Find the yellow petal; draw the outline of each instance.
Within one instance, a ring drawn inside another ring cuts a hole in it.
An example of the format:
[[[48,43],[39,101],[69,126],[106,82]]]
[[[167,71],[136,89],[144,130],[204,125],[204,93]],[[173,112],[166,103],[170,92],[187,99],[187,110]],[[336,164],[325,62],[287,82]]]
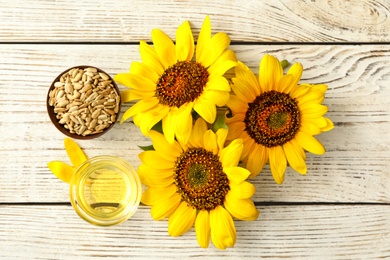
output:
[[[64,143],[65,149],[72,164],[75,168],[76,168],[88,159],[84,153],[78,145],[78,144],[73,141],[73,140],[69,138],[65,138],[64,141]]]
[[[138,176],[140,179],[141,183],[142,183],[148,186],[158,188],[165,188],[173,184],[174,182],[173,173],[174,175],[173,169],[157,169],[145,164],[141,164],[138,168]]]
[[[260,63],[259,74],[259,81],[261,88],[262,92],[273,90],[275,90],[276,84],[283,75],[283,69],[278,59],[273,56],[266,54],[262,59]]]
[[[198,62],[203,59],[203,58],[206,54],[208,43],[211,37],[211,26],[209,16],[206,16],[202,25],[199,35],[196,48],[196,61],[198,61]]]
[[[216,115],[216,108],[215,103],[207,99],[202,98],[198,98],[193,107],[196,112],[205,120],[209,123],[211,124],[215,121]]]
[[[187,202],[184,201],[180,203],[180,204],[172,214],[169,218],[168,225],[168,231],[169,235],[173,236],[173,237],[182,235],[190,229],[193,225],[195,221],[196,215],[196,209],[188,206]]]
[[[236,241],[236,231],[234,223],[232,218],[230,214],[221,206],[217,206],[215,209],[210,211],[211,240],[216,248],[225,250],[227,247],[233,247]]]
[[[317,140],[312,136],[302,131],[299,131],[295,136],[296,141],[306,150],[314,154],[318,154],[320,155],[325,153],[325,149],[323,145]]]
[[[309,103],[305,103],[307,104],[299,105],[299,107],[303,116],[312,118],[315,117],[320,117],[324,115],[328,110],[328,109],[326,106],[317,104]]]
[[[121,101],[123,102],[127,102],[135,100],[137,100],[154,96],[155,92],[153,91],[145,91],[130,89],[131,90],[127,90],[121,91],[120,96],[121,94]]]
[[[121,73],[114,76],[114,80],[121,84],[130,88],[135,89],[142,91],[155,91],[156,87],[156,83],[151,80],[147,77],[141,76],[141,75],[125,73]]]
[[[301,125],[300,129],[311,135],[317,135],[321,133],[322,132],[320,128],[313,124],[305,122],[304,123],[302,119],[301,124]]]
[[[189,103],[182,105],[173,115],[172,119],[172,123],[175,129],[175,135],[180,144],[185,144],[187,143],[192,131],[192,124],[193,122],[191,113],[192,111],[193,103]]]
[[[269,159],[269,155],[268,148],[265,147],[261,145],[256,144],[253,146],[253,150],[249,153],[248,159],[246,163],[246,167],[251,173],[250,177],[254,177],[258,175],[261,171],[265,164],[268,160]]]
[[[242,100],[237,96],[235,95],[231,95],[231,96],[227,104],[227,105],[234,115],[238,113],[245,114],[249,107],[248,104],[249,103]]]
[[[290,166],[295,170],[301,174],[306,174],[307,170],[306,164],[304,159],[302,156],[303,149],[296,143],[296,141],[291,140],[291,141],[284,144],[283,147],[287,160]]]
[[[206,56],[202,57],[202,60],[197,61],[200,62],[204,67],[208,67],[212,65],[228,47],[230,43],[230,39],[228,35],[227,34],[222,32],[219,32],[212,36],[207,45],[208,51]]]
[[[221,77],[230,69],[237,65],[236,59],[237,61],[235,53],[231,50],[225,50],[212,65],[208,68],[209,76],[209,80],[213,80],[217,77]]]
[[[235,139],[226,147],[219,152],[220,160],[222,163],[223,167],[232,167],[237,165],[241,157],[242,152],[243,148],[243,140],[241,139]]]
[[[141,161],[143,163],[154,168],[159,169],[173,169],[174,165],[174,162],[166,159],[161,156],[160,154],[155,151],[144,151],[139,154],[139,158]]]
[[[136,125],[140,127],[141,132],[146,136],[148,136],[151,128],[164,118],[165,118],[169,111],[169,107],[162,105],[158,104],[154,109],[133,115],[133,120]]]
[[[238,62],[237,67],[236,65],[235,70],[236,78],[237,78],[241,80],[252,89],[251,92],[253,92],[255,96],[257,96],[261,94],[260,87],[258,80],[254,74],[252,70],[243,63],[242,62]]]
[[[216,134],[217,138],[218,150],[222,150],[224,147],[226,139],[227,139],[228,131],[229,130],[221,128],[217,130]]]
[[[202,118],[198,118],[195,123],[190,140],[191,145],[195,147],[203,147],[204,145],[203,141],[204,139],[204,135],[207,130],[207,124]]]
[[[227,176],[230,181],[236,184],[240,184],[244,181],[249,177],[250,173],[247,169],[240,167],[234,166],[236,167],[224,167],[223,170],[224,172]]]
[[[162,75],[165,69],[160,61],[155,49],[150,46],[144,41],[140,41],[140,52],[141,58],[143,63],[152,68],[159,74],[157,75]]]
[[[206,83],[205,91],[206,90],[214,90],[225,91],[230,92],[231,89],[229,83],[226,78],[222,76],[217,76],[219,77],[215,77],[211,80]]]
[[[238,198],[243,199],[248,199],[252,197],[255,194],[256,190],[255,186],[251,183],[247,181],[244,181],[239,184],[233,183],[235,182],[230,182],[230,189],[233,194]]]
[[[185,20],[185,22],[181,24],[178,28],[176,32],[176,52],[177,60],[182,61],[190,61],[192,58],[194,54],[194,41],[192,33],[189,22]]]
[[[159,102],[157,98],[155,97],[147,97],[149,98],[145,98],[139,101],[130,108],[122,115],[121,122],[122,123],[126,120],[134,115],[147,111],[156,107]]]
[[[279,88],[279,92],[288,93],[290,93],[287,91],[290,91],[293,87],[293,81],[294,79],[292,75],[283,75],[279,80],[277,84]]]
[[[173,144],[175,140],[175,127],[172,120],[173,114],[172,112],[169,112],[166,117],[165,116],[162,120],[162,127],[164,135],[166,138],[168,142],[168,143]]]
[[[293,88],[290,92],[290,97],[298,99],[306,95],[311,89],[311,87],[307,85],[300,85],[297,87]]]
[[[287,166],[287,162],[286,157],[283,150],[281,146],[274,146],[276,147],[269,148],[269,159],[271,171],[274,179],[277,184],[282,184],[284,180],[285,171]]]
[[[159,75],[154,68],[147,65],[143,63],[139,62],[133,61],[130,68],[130,74],[134,75],[138,75],[144,77],[142,78],[147,78],[156,84],[158,81],[160,77]]]
[[[173,184],[167,187],[159,188],[150,187],[142,194],[141,201],[143,204],[151,206],[159,203],[159,201],[164,200],[170,199],[177,191],[177,186]]]
[[[227,123],[229,130],[228,135],[228,139],[230,140],[235,139],[240,137],[243,132],[245,128],[245,123],[243,122],[235,122],[231,123]]]
[[[224,205],[226,209],[227,209],[232,216],[240,220],[252,221],[257,219],[259,215],[259,211],[256,208],[252,200],[248,199],[243,199],[237,198],[230,190],[226,195]]]
[[[303,115],[302,114],[301,122],[304,123],[312,124],[319,128],[322,128],[327,126],[327,122],[324,116],[316,117],[306,117]]]
[[[218,154],[218,146],[215,133],[211,130],[207,130],[204,135],[203,137],[204,139],[204,148],[208,151],[212,152],[214,154]]]
[[[173,65],[177,62],[175,45],[172,41],[164,32],[159,29],[153,29],[152,32],[152,40],[157,54],[160,59],[161,64],[166,68],[167,68]]]
[[[200,210],[197,215],[195,222],[195,228],[198,244],[203,248],[208,248],[210,240],[210,216],[208,211],[204,210]]]
[[[254,92],[254,88],[245,81],[238,78],[234,78],[232,79],[233,83],[232,88],[235,94],[242,100],[247,103],[249,103],[253,101],[257,96],[255,90]]]
[[[76,170],[74,167],[70,166],[69,165],[59,161],[53,161],[48,163],[48,167],[56,177],[65,182],[70,183],[70,181],[72,177]]]
[[[213,90],[207,89],[209,90],[204,90],[203,97],[204,98],[210,101],[211,101],[218,106],[221,107],[226,105],[230,97],[230,93],[226,91]]]
[[[181,146],[176,142],[172,144],[168,143],[164,135],[156,131],[153,130],[149,132],[149,135],[153,142],[153,146],[156,151],[163,157],[167,159],[167,160],[174,161],[179,157],[182,152]]]
[[[328,131],[332,130],[334,127],[334,126],[333,122],[329,119],[325,117],[323,118],[325,119],[327,124],[325,125],[327,126],[325,126],[320,129],[325,132]]]
[[[285,94],[286,93],[289,93],[293,87],[297,86],[301,78],[303,72],[303,68],[301,64],[299,63],[294,63],[290,68],[288,72],[287,71],[287,75],[291,75],[292,76],[292,80],[289,86],[284,89]]]
[[[170,216],[176,209],[179,206],[181,199],[180,195],[176,194],[170,198],[166,200],[158,201],[160,202],[152,206],[151,211],[151,216],[156,220],[160,220]]]

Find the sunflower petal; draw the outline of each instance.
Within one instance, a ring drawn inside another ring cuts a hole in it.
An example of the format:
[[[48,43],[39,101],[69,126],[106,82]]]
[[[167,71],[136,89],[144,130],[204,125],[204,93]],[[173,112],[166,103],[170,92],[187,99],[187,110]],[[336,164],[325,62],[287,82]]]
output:
[[[204,142],[204,135],[207,130],[207,124],[202,118],[198,118],[195,122],[194,127],[192,132],[191,137],[189,140],[192,146],[197,147],[203,147],[204,145],[203,140]]]
[[[252,200],[250,199],[243,199],[237,198],[230,190],[226,195],[224,205],[225,207],[232,216],[240,220],[245,220],[249,221],[257,219],[259,215],[259,211],[256,208]]]
[[[289,86],[287,86],[284,92],[286,93],[290,93],[291,89],[296,86],[297,86],[301,78],[303,72],[303,68],[301,64],[299,63],[294,63],[290,68],[288,72],[287,71],[287,75],[291,75],[292,76],[292,80]]]
[[[174,112],[172,119],[172,123],[175,129],[175,135],[180,144],[185,144],[187,143],[192,131],[192,127],[193,119],[191,114],[193,105],[193,103],[188,103],[186,104],[181,106],[178,110]]]
[[[151,216],[156,220],[160,220],[170,216],[176,209],[179,206],[181,199],[180,195],[176,194],[174,196],[168,199],[160,201],[156,204],[151,207]]]
[[[64,141],[64,143],[65,149],[72,164],[76,169],[80,165],[87,160],[87,158],[83,151],[81,149],[76,142],[69,138],[65,138]]]
[[[167,68],[173,65],[177,62],[175,46],[173,42],[164,32],[159,29],[153,29],[152,32],[152,40],[157,54],[164,68]]]
[[[168,143],[173,144],[175,140],[175,126],[174,128],[172,117],[173,119],[173,112],[169,112],[166,117],[165,116],[162,120],[162,127],[164,135],[166,138],[168,142]]]
[[[247,169],[240,167],[234,166],[236,167],[224,167],[223,170],[227,176],[229,180],[236,184],[240,184],[246,180],[250,174],[250,173]]]
[[[228,130],[221,128],[217,130],[216,134],[217,138],[218,150],[222,150],[224,148],[226,139],[228,134]]]
[[[237,67],[236,65],[235,70],[236,78],[238,78],[244,81],[246,84],[247,85],[251,87],[253,93],[257,96],[261,94],[260,90],[260,86],[258,80],[254,74],[252,70],[243,63],[242,62],[238,62]]]
[[[213,90],[207,89],[209,90],[204,90],[203,97],[203,98],[213,102],[215,104],[220,107],[225,106],[227,103],[230,97],[230,93],[226,91]]]
[[[253,101],[257,96],[255,91],[254,88],[245,81],[240,79],[241,78],[234,78],[232,79],[233,83],[232,88],[235,94],[243,101],[247,103],[249,103]]]
[[[274,179],[277,184],[282,184],[284,180],[285,171],[287,166],[287,162],[285,154],[282,147],[280,146],[274,146],[276,147],[269,148],[269,159],[271,171]]]
[[[143,151],[145,152],[141,152],[138,156],[142,163],[157,169],[173,169],[174,165],[174,162],[166,159],[161,156],[160,154],[155,151]]]
[[[143,204],[151,206],[152,205],[158,204],[160,200],[166,200],[172,197],[177,191],[177,187],[173,184],[167,187],[157,188],[151,187],[147,188],[143,194],[142,193],[141,201]]]
[[[47,164],[48,167],[56,177],[65,182],[70,183],[70,181],[72,177],[76,170],[77,169],[73,167],[68,165],[68,164],[58,161],[52,161]]]
[[[277,86],[276,84],[283,75],[283,69],[278,59],[273,56],[266,54],[262,59],[260,63],[259,74],[259,81],[261,88],[262,92],[273,90],[278,90],[274,88]]]
[[[205,67],[210,67],[213,63],[217,61],[221,54],[226,50],[230,43],[230,39],[228,35],[227,34],[222,32],[219,32],[212,36],[208,43],[207,47],[209,48],[206,56],[204,56],[202,60],[198,61]]]
[[[208,68],[209,76],[209,80],[212,80],[216,78],[216,77],[220,77],[224,75],[228,70],[234,67],[237,63],[237,59],[235,54],[234,51],[230,50],[225,50],[215,62]]]
[[[223,167],[232,167],[237,165],[240,159],[242,153],[243,147],[243,140],[241,139],[235,139],[226,147],[219,152],[220,160],[222,163]]]
[[[192,58],[194,54],[194,41],[192,33],[189,22],[185,20],[185,22],[181,24],[178,28],[176,32],[176,52],[177,60],[180,61],[190,61]]]
[[[231,96],[227,104],[227,105],[231,111],[232,109],[233,114],[235,114],[240,113],[245,114],[249,107],[248,102],[246,102],[235,95],[231,95]]]
[[[146,136],[148,136],[151,129],[151,128],[164,118],[165,118],[169,111],[169,107],[162,105],[158,104],[157,107],[151,110],[133,115],[133,120],[135,124],[139,127],[142,133]]]
[[[195,223],[195,227],[197,240],[199,245],[203,248],[208,248],[210,241],[210,215],[208,211],[204,210],[200,210],[197,215]]]
[[[215,121],[216,115],[216,108],[215,103],[207,99],[203,98],[198,98],[193,107],[196,112],[205,120],[209,123],[211,124]]]
[[[114,76],[114,80],[123,85],[128,87],[132,89],[136,89],[142,91],[155,91],[156,87],[156,83],[151,80],[147,77],[142,76],[140,75],[125,73],[121,73]]]
[[[150,109],[154,108],[159,102],[157,98],[153,97],[148,97],[150,98],[146,98],[142,99],[135,104],[125,112],[122,116],[121,121],[122,123],[129,118],[136,114],[141,113]]]
[[[205,55],[207,55],[206,51],[207,51],[208,42],[210,41],[211,35],[211,26],[209,16],[206,16],[202,25],[199,35],[196,48],[196,61],[199,62],[202,60]]]
[[[131,89],[129,90],[125,90],[120,93],[122,103],[123,102],[127,102],[135,100],[151,97],[155,94],[154,91],[143,91]]]
[[[301,154],[302,154],[302,149],[298,144],[294,144],[292,141],[288,142],[283,145],[283,149],[289,164],[293,169],[301,174],[305,175],[307,171],[307,169],[305,161]]]
[[[325,153],[325,149],[323,145],[317,140],[312,136],[302,131],[300,131],[296,134],[295,138],[301,147],[310,152],[314,154],[316,154],[320,155]]]
[[[324,120],[325,118],[327,124],[326,125],[326,126],[321,128],[322,131],[324,132],[332,130],[334,127],[334,125],[332,121],[328,118],[324,117]]]
[[[188,206],[187,202],[184,201],[180,203],[180,204],[172,214],[169,218],[168,225],[168,234],[174,237],[183,235],[186,232],[192,227],[195,221],[196,217],[196,209]]]
[[[145,41],[140,41],[140,53],[142,61],[142,63],[152,68],[160,75],[164,72],[164,68],[160,61],[155,49],[147,44]]]
[[[130,74],[134,75],[138,75],[148,79],[155,83],[157,83],[158,80],[160,76],[159,75],[154,69],[146,64],[139,62],[133,61],[130,67]]]
[[[252,197],[255,194],[256,190],[255,186],[251,183],[247,181],[244,181],[239,184],[232,182],[229,184],[231,189],[231,191],[237,198],[244,199],[248,199]]]
[[[323,105],[315,104],[311,103],[307,103],[305,104],[299,106],[299,107],[302,113],[302,116],[307,117],[320,117],[324,115],[328,110],[327,106]]]
[[[156,131],[153,130],[149,132],[149,135],[153,142],[153,146],[154,148],[160,155],[169,160],[175,161],[180,155],[182,151],[181,147],[180,146],[176,141],[172,144],[168,143],[164,135]]]
[[[269,158],[269,149],[261,145],[255,144],[254,143],[253,149],[249,154],[246,164],[246,167],[251,173],[250,177],[254,177],[258,175],[268,160]]]
[[[236,231],[234,223],[232,218],[228,211],[221,206],[217,206],[215,209],[210,211],[211,240],[216,248],[225,250],[227,247],[233,247],[236,241]]]
[[[214,79],[208,81],[206,85],[205,90],[212,90],[225,91],[230,92],[231,90],[229,83],[225,77],[221,76],[217,77],[212,78]]]
[[[215,133],[211,130],[207,130],[204,135],[203,137],[204,139],[203,144],[204,142],[204,148],[208,151],[212,152],[214,154],[218,154],[218,146]]]

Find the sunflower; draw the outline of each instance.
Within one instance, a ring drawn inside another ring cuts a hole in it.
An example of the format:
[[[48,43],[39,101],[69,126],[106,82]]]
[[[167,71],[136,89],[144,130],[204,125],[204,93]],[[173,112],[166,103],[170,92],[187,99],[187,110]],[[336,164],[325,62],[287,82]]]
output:
[[[201,247],[205,248],[209,247],[210,235],[214,245],[220,249],[234,246],[236,239],[236,234],[233,217],[242,220],[256,220],[259,214],[250,198],[255,192],[255,186],[245,180],[251,173],[247,170],[237,166],[243,147],[242,139],[235,139],[228,146],[224,147],[227,134],[227,129],[220,129],[215,133],[207,128],[207,123],[201,118],[197,118],[192,133],[187,144],[183,144],[177,141],[170,144],[161,133],[151,130],[150,134],[155,150],[142,152],[139,156],[142,162],[138,169],[138,173],[142,183],[148,186],[141,199],[144,204],[151,206],[151,215],[156,221],[169,217],[168,226],[168,233],[172,236],[179,236],[186,233],[194,224],[198,243]]]
[[[259,76],[255,76],[252,71],[241,62],[235,67],[236,76],[233,80],[232,88],[235,95],[232,95],[228,104],[232,115],[225,119],[229,129],[228,139],[242,138],[244,146],[241,160],[246,164],[246,168],[251,172],[251,177],[258,175],[268,160],[274,180],[280,185],[283,181],[287,163],[296,171],[302,174],[306,174],[307,168],[305,161],[306,157],[305,150],[314,154],[325,154],[325,147],[313,136],[332,129],[333,125],[332,121],[323,116],[327,111],[327,107],[321,104],[328,86],[321,84],[317,85],[303,84],[298,86],[303,70],[300,63],[293,64],[285,76],[280,61],[271,55],[265,55],[260,63]]]
[[[171,145],[175,138],[183,143],[187,142],[190,135],[193,123],[192,114],[193,110],[208,122],[213,123],[216,117],[216,106],[225,106],[229,98],[230,86],[223,74],[236,65],[236,57],[234,52],[226,49],[230,43],[230,39],[226,33],[219,32],[211,37],[211,27],[209,17],[206,17],[203,23],[195,50],[194,41],[189,22],[185,22],[178,27],[176,34],[176,45],[165,33],[158,29],[152,30],[152,39],[154,47],[150,46],[144,41],[140,41],[140,51],[142,62],[133,62],[129,73],[121,73],[114,76],[115,81],[130,88],[121,93],[123,103],[138,100],[135,104],[124,113],[121,119],[122,123],[132,116],[134,123],[139,127],[143,134],[147,135],[153,126],[162,120],[163,133]]]

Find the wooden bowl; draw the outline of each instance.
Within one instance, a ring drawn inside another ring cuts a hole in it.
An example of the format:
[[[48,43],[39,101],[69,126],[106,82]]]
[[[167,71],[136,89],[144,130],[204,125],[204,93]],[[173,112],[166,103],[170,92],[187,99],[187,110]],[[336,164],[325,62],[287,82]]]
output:
[[[48,114],[55,127],[61,132],[67,136],[76,139],[91,139],[99,137],[109,131],[117,121],[121,105],[120,92],[115,82],[110,75],[98,68],[91,66],[82,65],[73,67],[66,70],[57,76],[50,86],[47,96],[46,102]],[[61,82],[61,77],[68,78],[65,82]],[[78,74],[82,74],[80,80]],[[113,106],[113,96],[115,101]]]

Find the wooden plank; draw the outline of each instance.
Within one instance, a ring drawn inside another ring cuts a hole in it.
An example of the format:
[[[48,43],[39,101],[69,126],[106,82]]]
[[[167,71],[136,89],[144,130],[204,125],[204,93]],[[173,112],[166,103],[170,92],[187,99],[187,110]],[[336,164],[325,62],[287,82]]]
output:
[[[390,207],[386,206],[278,206],[260,207],[261,214],[258,220],[252,222],[236,221],[237,239],[235,247],[222,251],[215,249],[213,245],[205,250],[199,248],[193,228],[181,237],[174,238],[169,236],[167,232],[168,221],[164,220],[157,222],[151,219],[148,208],[142,206],[130,220],[117,226],[103,228],[90,225],[79,218],[70,206],[0,206],[0,251],[3,258],[27,258],[70,259],[92,257],[173,258],[205,257],[210,258],[267,258],[278,259],[286,257],[300,259],[310,258],[333,259],[373,259],[390,257]]]
[[[226,31],[235,42],[376,42],[385,42],[390,40],[390,18],[389,14],[390,4],[387,0],[357,0],[352,4],[348,1],[315,1],[311,0],[293,1],[275,0],[246,1],[234,0],[221,2],[204,0],[198,1],[172,1],[138,0],[129,2],[120,0],[102,1],[89,0],[85,1],[69,0],[48,1],[44,0],[34,1],[34,4],[28,5],[22,0],[2,1],[0,8],[1,17],[0,36],[0,42],[72,41],[101,42],[137,42],[141,39],[150,40],[150,33],[153,28],[159,28],[165,31],[169,36],[174,37],[176,28],[185,20],[190,20],[197,36],[204,17],[210,15],[214,31]]]
[[[324,156],[307,155],[308,171],[307,176],[302,176],[291,170],[287,170],[285,183],[280,187],[273,182],[268,166],[253,182],[257,186],[256,201],[346,202],[390,202],[390,176],[389,172],[390,142],[387,131],[390,127],[390,46],[386,45],[295,45],[233,45],[238,57],[256,72],[260,58],[265,53],[270,53],[282,59],[301,62],[305,68],[302,82],[323,83],[330,85],[325,102],[329,107],[328,116],[337,124],[335,129],[318,137],[328,150]],[[3,166],[0,170],[0,202],[68,202],[68,186],[55,178],[46,167],[47,162],[54,160],[69,162],[63,147],[63,135],[52,126],[46,112],[45,99],[51,81],[66,68],[83,64],[98,66],[112,75],[127,70],[132,60],[139,60],[138,45],[65,45],[50,44],[40,45],[26,45],[4,44],[2,48],[0,68],[2,72],[0,83],[0,154]],[[138,154],[140,150],[137,145],[150,145],[148,138],[142,136],[139,130],[128,121],[121,125],[117,125],[107,134],[95,140],[77,141],[90,157],[105,154],[120,156],[132,163],[136,169],[139,165]],[[122,113],[131,105],[127,104],[122,109]]]

